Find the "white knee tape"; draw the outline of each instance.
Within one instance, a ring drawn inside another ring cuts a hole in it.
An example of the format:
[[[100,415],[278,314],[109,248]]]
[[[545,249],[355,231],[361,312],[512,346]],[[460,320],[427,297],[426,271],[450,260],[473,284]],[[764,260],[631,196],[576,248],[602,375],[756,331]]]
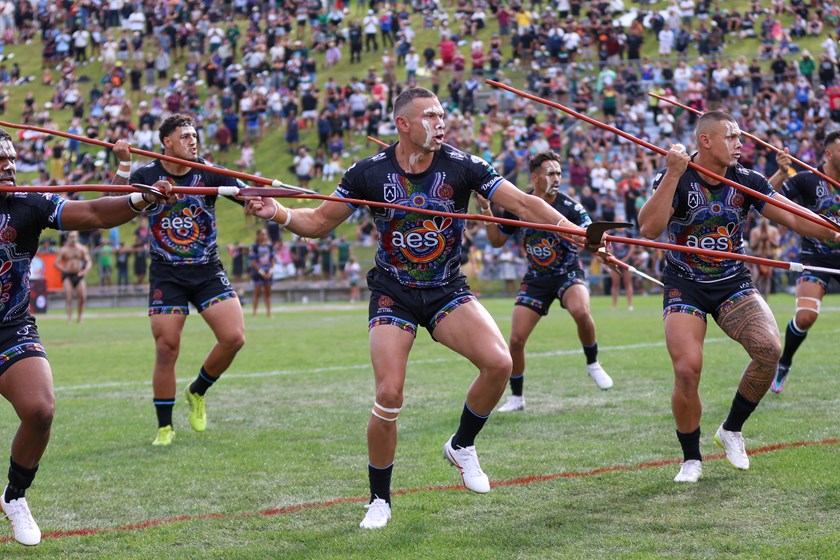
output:
[[[391,422],[395,422],[399,413],[401,410],[401,408],[388,408],[383,406],[376,402],[375,402],[371,412],[374,416],[385,421]],[[380,414],[377,410],[380,410],[385,413],[393,414],[396,415],[392,418],[386,417]]]
[[[805,329],[800,328],[796,321],[797,314],[801,311],[805,311],[812,312],[819,315],[822,301],[818,298],[806,297],[797,297],[796,302],[795,313],[793,319],[794,327],[801,332],[805,332]],[[808,301],[808,306],[803,304]]]

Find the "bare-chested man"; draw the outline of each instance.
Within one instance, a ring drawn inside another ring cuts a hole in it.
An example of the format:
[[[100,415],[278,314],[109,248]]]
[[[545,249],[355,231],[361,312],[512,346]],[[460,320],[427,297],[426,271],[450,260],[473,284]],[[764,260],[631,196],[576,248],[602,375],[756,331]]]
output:
[[[67,240],[60,250],[54,265],[61,271],[65,295],[65,303],[68,323],[72,321],[74,293],[78,301],[77,308],[77,322],[80,324],[86,299],[86,283],[85,278],[92,265],[88,248],[78,241],[78,232],[72,231],[67,234]]]
[[[749,244],[751,251],[754,256],[767,258],[774,258],[780,243],[780,234],[778,228],[769,223],[768,219],[762,216],[759,220],[756,226],[751,229],[749,237]],[[773,269],[765,265],[752,264],[752,273],[754,282],[764,299],[767,300],[772,288]]]

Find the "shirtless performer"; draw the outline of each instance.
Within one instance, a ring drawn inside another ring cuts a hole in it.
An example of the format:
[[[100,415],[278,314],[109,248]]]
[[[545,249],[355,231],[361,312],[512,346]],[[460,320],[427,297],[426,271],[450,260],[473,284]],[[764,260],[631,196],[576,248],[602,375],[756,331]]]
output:
[[[770,224],[768,219],[762,216],[759,220],[756,226],[751,229],[749,237],[749,245],[754,256],[774,259],[780,243],[780,234],[778,228]],[[753,279],[763,298],[767,300],[772,288],[772,281],[773,269],[768,266],[754,264],[752,268]]]
[[[80,324],[86,298],[86,286],[85,277],[92,265],[91,258],[87,247],[78,242],[78,232],[72,231],[67,234],[67,240],[60,250],[54,265],[61,271],[63,284],[65,292],[65,301],[68,323],[72,321],[73,303],[74,293],[78,299],[77,322]]]

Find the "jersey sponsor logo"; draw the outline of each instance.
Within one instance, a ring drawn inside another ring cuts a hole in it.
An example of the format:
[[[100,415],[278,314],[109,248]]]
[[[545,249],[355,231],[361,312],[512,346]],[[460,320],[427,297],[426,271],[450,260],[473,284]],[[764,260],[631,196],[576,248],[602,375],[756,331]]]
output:
[[[686,246],[708,250],[724,251],[731,252],[733,248],[732,236],[737,232],[739,225],[732,223],[725,227],[721,226],[714,231],[699,236],[693,235],[689,235],[686,239]],[[703,257],[714,262],[720,262],[724,258],[714,257]]]
[[[670,305],[676,303],[682,302],[682,292],[678,289],[669,289],[666,295],[667,299],[667,304]]]
[[[388,296],[383,295],[378,298],[377,305],[377,313],[391,313],[392,311],[391,307],[394,303],[394,300]]]
[[[17,238],[17,230],[12,226],[8,225],[1,228],[0,231],[0,242],[7,244],[11,244],[15,242]]]
[[[465,154],[459,151],[452,149],[450,149],[446,152],[452,159],[457,160],[464,160],[465,158]]]
[[[192,216],[190,215],[182,217],[179,215],[163,218],[160,222],[160,227],[165,230],[171,230],[192,229],[194,226],[194,221]]]
[[[443,232],[452,224],[452,218],[437,218],[423,220],[420,225],[405,232],[396,230],[391,233],[391,244],[400,249],[404,256],[413,262],[421,264],[433,261],[443,252],[446,242]]]
[[[558,255],[555,249],[556,239],[543,238],[537,243],[526,246],[526,251],[538,265],[546,267],[552,264]]]
[[[498,177],[494,177],[494,178],[487,182],[481,185],[480,189],[479,187],[479,192],[489,192],[490,188],[494,186],[497,182],[498,181]]]

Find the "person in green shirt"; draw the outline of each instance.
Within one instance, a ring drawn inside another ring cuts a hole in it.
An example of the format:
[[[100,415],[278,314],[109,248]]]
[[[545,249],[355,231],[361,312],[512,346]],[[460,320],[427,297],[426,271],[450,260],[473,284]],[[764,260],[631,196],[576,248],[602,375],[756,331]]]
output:
[[[803,50],[801,59],[798,64],[800,74],[806,78],[811,85],[813,85],[813,79],[812,81],[813,74],[816,68],[816,63],[808,50]]]
[[[98,262],[101,286],[110,286],[113,267],[113,258],[114,248],[109,241],[105,240],[99,249],[98,256]]]

